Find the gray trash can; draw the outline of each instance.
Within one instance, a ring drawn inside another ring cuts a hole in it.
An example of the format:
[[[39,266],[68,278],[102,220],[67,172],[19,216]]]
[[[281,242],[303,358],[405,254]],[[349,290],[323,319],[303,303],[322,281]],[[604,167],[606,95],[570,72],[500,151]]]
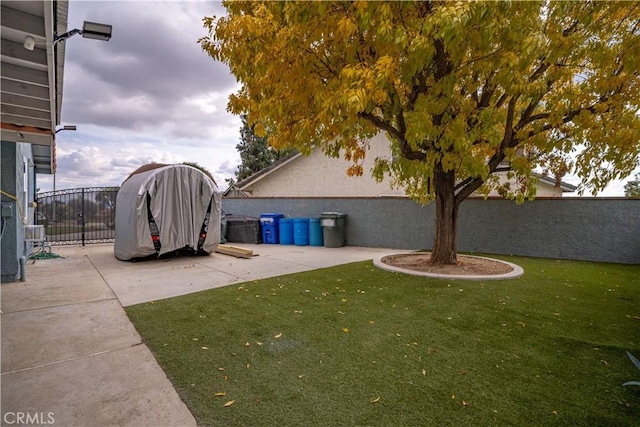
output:
[[[345,227],[347,214],[336,212],[323,212],[320,216],[320,222],[322,227],[323,233],[324,246],[332,248],[341,247],[346,245],[346,238]]]

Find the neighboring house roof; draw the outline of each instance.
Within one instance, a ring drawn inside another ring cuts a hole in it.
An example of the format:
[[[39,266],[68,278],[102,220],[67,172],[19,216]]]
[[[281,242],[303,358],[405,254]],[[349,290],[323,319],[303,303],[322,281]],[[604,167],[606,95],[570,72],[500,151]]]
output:
[[[67,29],[68,3],[66,0],[51,1],[47,0],[33,1],[7,1],[3,0],[1,4],[1,75],[2,79],[1,94],[1,140],[7,141],[31,143],[36,173],[54,173],[56,168],[55,151],[55,131],[60,122],[63,86],[65,47],[64,43],[53,45],[55,34],[64,34]],[[26,38],[36,43],[30,51],[25,46]]]
[[[238,188],[242,188],[253,183],[255,181],[260,180],[264,176],[268,175],[278,169],[284,166],[291,161],[303,155],[299,151],[294,151],[288,155],[276,161],[269,166],[255,173],[243,180],[237,183],[236,185]]]
[[[294,152],[258,172],[228,188],[223,195],[231,197],[246,197],[251,195],[254,189],[258,186],[288,185],[292,186],[300,184],[292,182],[294,173],[289,168],[299,168],[298,162],[304,162],[303,154],[299,152]],[[312,155],[316,155],[314,162],[308,162],[307,166],[312,164],[318,168],[318,162],[334,162],[330,166],[338,166],[340,176],[332,176],[326,181],[332,189],[341,184],[351,187],[355,187],[356,181],[348,181],[356,178],[346,177],[346,167],[348,166],[346,161],[325,156],[317,150],[313,150]],[[359,189],[354,189],[354,196],[401,196],[405,193],[401,190],[392,190],[388,181],[384,183],[377,183],[370,175],[362,177],[369,180],[369,187],[360,194],[364,186],[359,184]],[[553,190],[555,196],[558,188],[563,193],[576,191],[577,187],[562,181],[557,184],[555,178],[535,173],[533,174],[539,181],[539,187],[547,187],[546,194],[540,191],[542,196],[547,195]],[[295,181],[302,181],[306,179],[313,181],[318,179],[312,177],[313,172],[307,168],[303,174],[299,171],[295,176]],[[364,162],[371,162],[376,156],[385,151],[378,146],[375,154],[368,154]],[[272,189],[269,195],[282,194],[281,190]],[[288,175],[289,180],[283,183],[280,174]],[[376,140],[372,140],[370,148],[374,148]],[[330,164],[324,163],[323,169]],[[264,189],[258,194],[263,196]],[[280,176],[280,183],[276,184],[277,180]],[[336,181],[344,177],[345,181]],[[310,188],[315,182],[309,182]],[[377,143],[384,142],[378,138]],[[365,167],[365,175],[369,172]],[[307,194],[313,196],[319,194]],[[338,172],[333,170],[334,174]]]
[[[231,195],[231,192],[235,192],[234,197],[238,194],[238,191],[246,195],[243,190],[255,182],[270,174],[274,171],[282,167],[291,161],[303,155],[298,151],[295,151],[276,161],[269,166],[236,183],[228,188],[223,194],[223,196]]]
[[[572,192],[576,191],[578,187],[563,181],[557,182],[557,180],[551,177],[537,173],[533,173],[532,175],[539,179],[540,182],[546,183],[552,186],[557,186],[564,192]]]

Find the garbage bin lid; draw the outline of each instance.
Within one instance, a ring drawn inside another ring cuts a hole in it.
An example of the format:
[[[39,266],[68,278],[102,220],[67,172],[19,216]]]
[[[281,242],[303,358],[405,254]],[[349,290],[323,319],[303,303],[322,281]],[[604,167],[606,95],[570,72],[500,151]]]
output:
[[[322,212],[321,216],[330,217],[344,217],[348,216],[344,213],[338,212]]]

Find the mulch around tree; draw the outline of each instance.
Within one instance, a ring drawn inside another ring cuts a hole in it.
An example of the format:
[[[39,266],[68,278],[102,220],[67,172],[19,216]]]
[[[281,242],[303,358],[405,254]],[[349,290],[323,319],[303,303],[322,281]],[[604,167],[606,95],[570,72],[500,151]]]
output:
[[[437,274],[460,275],[495,275],[508,273],[514,270],[511,266],[496,260],[459,255],[457,257],[458,262],[457,265],[437,265],[430,263],[430,253],[422,253],[403,254],[391,255],[383,257],[381,261],[385,264],[410,270]]]

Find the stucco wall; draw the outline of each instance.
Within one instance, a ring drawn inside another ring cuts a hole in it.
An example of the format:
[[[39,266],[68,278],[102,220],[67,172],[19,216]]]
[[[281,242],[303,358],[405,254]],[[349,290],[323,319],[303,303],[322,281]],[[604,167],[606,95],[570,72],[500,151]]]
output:
[[[351,163],[341,158],[335,158],[327,157],[319,148],[308,155],[301,155],[250,186],[246,191],[257,197],[305,197],[311,194],[320,197],[339,197],[346,196],[375,197],[389,195],[403,195],[404,191],[392,188],[388,178],[379,183],[370,175],[376,157],[390,157],[389,141],[381,134],[371,140],[369,150],[363,164],[363,175],[351,177],[347,176],[347,170]]]
[[[634,264],[640,264],[640,200],[624,199],[539,199],[519,205],[512,201],[472,199],[464,201],[460,210],[458,243],[461,252],[476,252]],[[358,246],[416,249],[431,249],[434,227],[434,205],[422,206],[403,198],[223,198],[222,208],[226,213],[243,214],[258,217],[264,212],[281,213],[291,217],[317,217],[323,211],[337,211],[348,214],[346,231],[348,244]]]

